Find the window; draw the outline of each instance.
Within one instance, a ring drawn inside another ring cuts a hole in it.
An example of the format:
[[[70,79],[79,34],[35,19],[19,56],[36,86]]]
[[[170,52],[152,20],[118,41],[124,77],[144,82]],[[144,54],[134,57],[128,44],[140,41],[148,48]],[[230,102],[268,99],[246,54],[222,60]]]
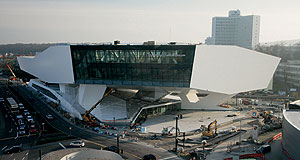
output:
[[[159,45],[155,46],[137,45],[112,45],[90,46],[79,46],[71,46],[71,49],[75,79],[76,83],[114,84],[120,84],[120,80],[123,84],[130,85],[139,85],[146,84],[152,86],[185,87],[189,87],[194,57],[195,45]]]

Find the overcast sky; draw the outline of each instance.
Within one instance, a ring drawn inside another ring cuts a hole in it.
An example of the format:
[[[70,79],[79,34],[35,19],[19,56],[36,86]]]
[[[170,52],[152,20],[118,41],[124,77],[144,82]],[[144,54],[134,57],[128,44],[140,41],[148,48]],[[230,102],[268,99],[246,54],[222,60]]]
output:
[[[240,9],[242,15],[261,15],[260,38],[260,42],[266,42],[282,40],[300,39],[300,0],[191,0],[0,0],[0,44],[15,43],[34,43],[57,42],[111,42],[117,39],[127,43],[139,43],[149,40],[155,40],[159,42],[167,42],[171,41],[196,43],[204,41],[206,37],[211,35],[211,22],[213,16],[227,16],[229,10],[236,9]]]

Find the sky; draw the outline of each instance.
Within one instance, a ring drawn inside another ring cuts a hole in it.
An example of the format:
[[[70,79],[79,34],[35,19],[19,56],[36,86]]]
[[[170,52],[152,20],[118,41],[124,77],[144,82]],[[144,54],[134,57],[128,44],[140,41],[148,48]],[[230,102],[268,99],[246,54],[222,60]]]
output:
[[[46,43],[61,42],[80,43],[89,42],[93,43],[102,42],[111,42],[115,40],[119,40],[124,43],[141,43],[145,41],[152,40],[159,42],[166,42],[173,41],[189,43],[195,43],[204,42],[205,38],[211,35],[212,17],[217,16],[227,16],[229,10],[238,9],[241,11],[241,15],[260,15],[260,42],[269,42],[283,40],[300,39],[300,0],[230,0],[122,0],[0,0],[0,44],[19,43]]]

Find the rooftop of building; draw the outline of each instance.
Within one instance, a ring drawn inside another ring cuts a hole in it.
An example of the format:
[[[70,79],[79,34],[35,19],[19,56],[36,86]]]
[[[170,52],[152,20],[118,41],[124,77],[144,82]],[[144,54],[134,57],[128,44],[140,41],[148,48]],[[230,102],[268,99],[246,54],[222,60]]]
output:
[[[147,41],[140,43],[132,43],[122,42],[118,40],[117,40],[113,42],[92,42],[74,43],[61,43],[56,45],[64,45],[81,46],[89,46],[106,45],[119,45],[124,46],[131,45],[135,46],[135,45],[139,46],[144,45],[176,45],[200,45],[203,43],[196,43],[178,42],[174,41],[166,42],[159,42],[151,40],[152,41]]]

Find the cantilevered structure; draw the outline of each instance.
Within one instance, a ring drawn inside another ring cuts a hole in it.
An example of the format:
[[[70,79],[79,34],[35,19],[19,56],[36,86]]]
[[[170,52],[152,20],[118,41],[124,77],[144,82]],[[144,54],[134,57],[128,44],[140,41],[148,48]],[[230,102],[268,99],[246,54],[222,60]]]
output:
[[[134,115],[142,112],[142,107],[147,108],[164,107],[164,105],[176,104],[182,109],[198,109],[217,110],[224,109],[217,106],[240,92],[263,89],[267,87],[280,60],[279,58],[254,51],[234,46],[180,45],[60,45],[50,47],[44,51],[39,53],[32,57],[24,56],[17,58],[21,69],[37,77],[38,79],[30,81],[30,85],[41,92],[50,99],[61,104],[64,109],[72,113],[73,116],[79,117],[102,97],[107,87],[116,89],[119,92],[107,98],[91,113],[100,120],[131,119]],[[132,100],[140,99],[148,102],[134,106],[135,102],[128,103]],[[145,113],[164,112],[169,108],[160,108],[159,110]],[[163,106],[160,101],[164,102]],[[165,98],[167,95],[169,99]]]

